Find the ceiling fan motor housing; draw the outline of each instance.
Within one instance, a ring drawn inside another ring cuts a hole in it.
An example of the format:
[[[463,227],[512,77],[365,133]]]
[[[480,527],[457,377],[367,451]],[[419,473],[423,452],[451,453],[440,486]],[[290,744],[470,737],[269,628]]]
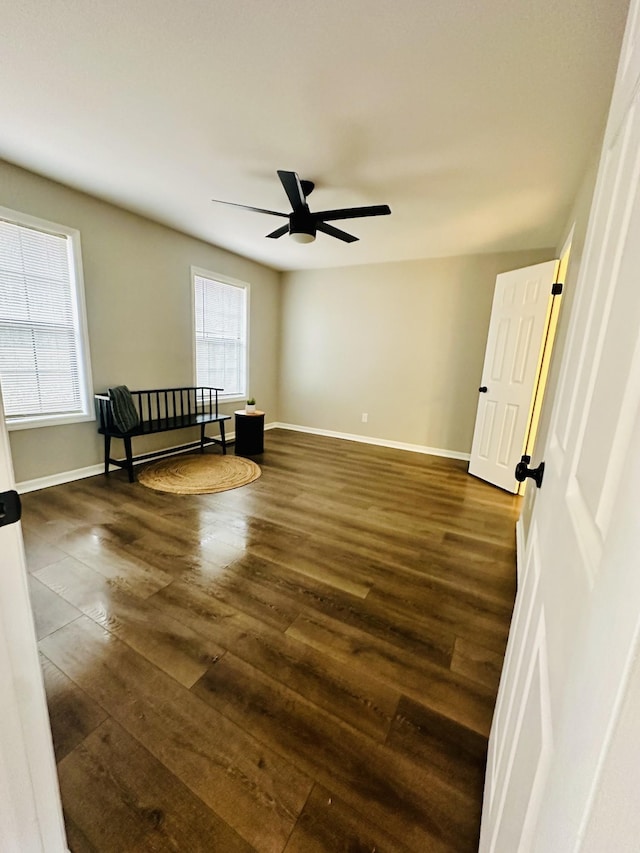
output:
[[[315,239],[316,233],[316,224],[314,218],[307,207],[292,212],[289,217],[289,232],[291,237],[297,242],[311,242]]]

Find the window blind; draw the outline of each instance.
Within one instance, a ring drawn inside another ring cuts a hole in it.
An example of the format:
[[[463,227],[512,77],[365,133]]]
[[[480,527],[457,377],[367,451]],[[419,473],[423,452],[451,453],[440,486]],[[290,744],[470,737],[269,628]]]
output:
[[[224,396],[246,396],[246,320],[247,308],[246,287],[229,284],[194,274],[195,310],[196,384],[224,388]]]
[[[0,219],[0,375],[7,421],[40,416],[82,413],[84,408],[79,333],[70,238],[65,235],[50,233]]]

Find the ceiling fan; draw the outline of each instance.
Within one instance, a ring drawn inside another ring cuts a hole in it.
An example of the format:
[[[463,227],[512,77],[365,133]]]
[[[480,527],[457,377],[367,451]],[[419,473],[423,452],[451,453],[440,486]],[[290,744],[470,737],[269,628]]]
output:
[[[356,241],[360,239],[327,223],[331,221],[383,215],[389,215],[391,211],[388,205],[378,205],[311,212],[306,200],[315,187],[313,181],[301,180],[296,172],[277,170],[278,175],[292,207],[292,212],[288,214],[215,199],[214,202],[231,205],[255,212],[287,218],[289,222],[265,236],[276,239],[288,233],[294,241],[301,243],[309,243],[314,241],[318,231],[348,243]]]

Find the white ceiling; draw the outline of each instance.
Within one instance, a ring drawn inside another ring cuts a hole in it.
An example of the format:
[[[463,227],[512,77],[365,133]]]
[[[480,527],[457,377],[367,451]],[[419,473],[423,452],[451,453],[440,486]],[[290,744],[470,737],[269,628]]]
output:
[[[556,244],[581,175],[604,126],[628,0],[269,0],[56,0],[0,0],[0,157],[279,269],[321,267],[549,246]],[[310,200],[311,210],[384,203],[391,205],[391,216],[335,224],[362,238],[350,246],[321,234],[313,245],[297,246],[287,236],[275,241],[263,237],[283,220],[210,203],[211,197],[288,212],[288,202],[276,175],[277,168],[295,171],[318,184]]]

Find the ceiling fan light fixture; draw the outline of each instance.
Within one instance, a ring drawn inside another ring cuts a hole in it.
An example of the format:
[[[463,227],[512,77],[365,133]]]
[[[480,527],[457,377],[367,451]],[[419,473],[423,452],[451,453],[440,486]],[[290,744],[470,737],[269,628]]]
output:
[[[298,243],[303,244],[307,244],[312,242],[316,240],[315,234],[306,233],[302,232],[290,232],[290,236],[292,240]]]
[[[316,234],[316,224],[306,204],[302,204],[289,215],[289,233],[292,240],[299,243],[306,244],[314,242]]]

